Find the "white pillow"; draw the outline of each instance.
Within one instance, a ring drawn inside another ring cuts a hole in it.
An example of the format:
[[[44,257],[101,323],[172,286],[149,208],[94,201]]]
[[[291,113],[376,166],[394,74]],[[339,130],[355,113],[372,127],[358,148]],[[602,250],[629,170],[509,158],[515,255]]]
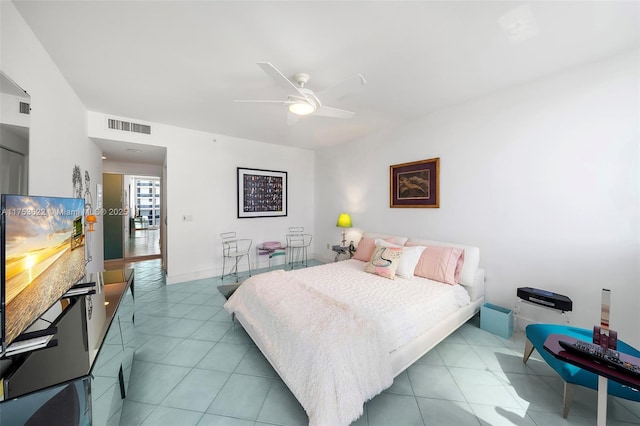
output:
[[[398,266],[396,270],[396,275],[411,280],[414,276],[414,271],[422,253],[426,248],[423,246],[402,246],[385,241],[381,239],[376,239],[374,244],[389,247],[398,247],[402,248],[403,252],[402,256],[400,257]]]

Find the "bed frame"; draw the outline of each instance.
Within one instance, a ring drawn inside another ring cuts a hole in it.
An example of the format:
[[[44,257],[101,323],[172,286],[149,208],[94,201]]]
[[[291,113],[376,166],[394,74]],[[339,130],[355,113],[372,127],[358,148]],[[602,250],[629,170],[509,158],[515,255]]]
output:
[[[401,245],[408,241],[414,244],[458,247],[465,250],[465,264],[460,275],[460,282],[470,295],[471,302],[453,313],[426,332],[411,341],[402,347],[390,353],[390,358],[393,376],[396,377],[432,349],[439,343],[458,329],[479,311],[485,299],[485,277],[484,270],[478,267],[479,263],[479,249],[475,247],[452,243],[407,238],[375,233],[365,233],[362,237],[377,238],[387,238]],[[283,375],[276,366],[259,335],[239,311],[235,317],[282,379]],[[291,390],[290,384],[283,380]],[[294,394],[298,400],[299,396]]]
[[[390,353],[393,375],[396,377],[415,362],[423,356],[444,339],[454,332],[477,313],[484,302],[484,295],[474,300],[472,300],[469,305],[465,306],[454,312],[435,326],[423,334],[402,347]],[[264,348],[264,344],[254,329],[243,317],[241,313],[236,313],[235,317],[282,379],[282,372],[279,371],[269,354]],[[479,269],[476,276],[477,282],[476,286],[482,286],[484,289],[484,271]],[[484,290],[480,293],[484,294]]]

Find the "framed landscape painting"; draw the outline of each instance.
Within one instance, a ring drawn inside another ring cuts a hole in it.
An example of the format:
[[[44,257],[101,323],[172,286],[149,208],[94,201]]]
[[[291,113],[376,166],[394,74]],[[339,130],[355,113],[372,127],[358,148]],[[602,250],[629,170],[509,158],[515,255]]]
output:
[[[253,169],[237,167],[238,218],[272,217],[287,216],[287,172],[280,171]]]
[[[390,166],[390,207],[395,208],[439,208],[439,158],[418,161],[394,165]]]

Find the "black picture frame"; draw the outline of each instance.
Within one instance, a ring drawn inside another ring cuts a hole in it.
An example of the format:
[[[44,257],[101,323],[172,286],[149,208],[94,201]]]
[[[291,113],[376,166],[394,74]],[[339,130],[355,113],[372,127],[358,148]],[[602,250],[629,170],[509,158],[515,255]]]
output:
[[[287,171],[281,171],[257,169],[237,167],[237,218],[244,218],[271,217],[278,217],[287,216],[287,207],[288,201],[287,197],[288,175]]]

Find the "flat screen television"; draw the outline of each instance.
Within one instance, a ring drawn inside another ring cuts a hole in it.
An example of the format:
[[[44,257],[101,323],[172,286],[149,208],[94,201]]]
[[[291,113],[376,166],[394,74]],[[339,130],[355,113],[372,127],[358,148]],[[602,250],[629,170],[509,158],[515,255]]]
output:
[[[85,275],[84,199],[55,197],[1,194],[1,201],[1,286],[0,293],[2,329],[2,350],[4,350],[78,281]]]

